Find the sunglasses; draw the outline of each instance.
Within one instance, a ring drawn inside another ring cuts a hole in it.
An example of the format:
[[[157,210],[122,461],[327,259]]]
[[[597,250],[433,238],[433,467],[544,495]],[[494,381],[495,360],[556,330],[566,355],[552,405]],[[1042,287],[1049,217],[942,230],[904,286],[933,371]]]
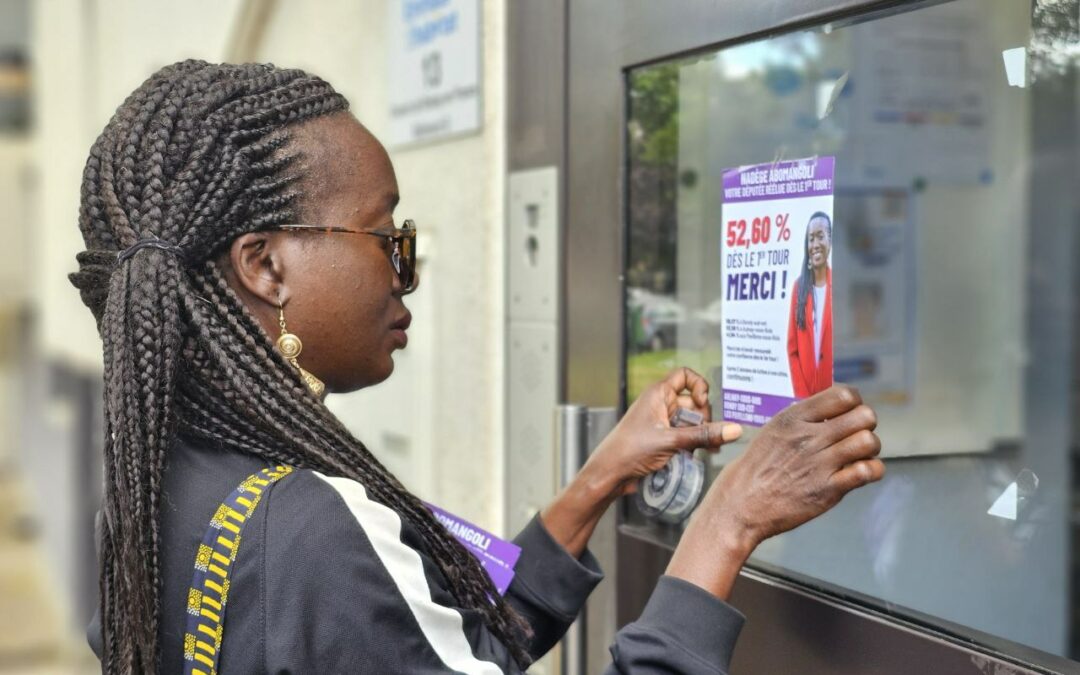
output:
[[[415,289],[416,275],[416,227],[414,221],[405,219],[401,228],[387,227],[364,231],[359,231],[341,227],[300,224],[291,224],[274,226],[265,229],[279,231],[299,232],[308,231],[330,233],[343,233],[376,236],[386,240],[388,256],[403,287],[402,295],[410,293]]]

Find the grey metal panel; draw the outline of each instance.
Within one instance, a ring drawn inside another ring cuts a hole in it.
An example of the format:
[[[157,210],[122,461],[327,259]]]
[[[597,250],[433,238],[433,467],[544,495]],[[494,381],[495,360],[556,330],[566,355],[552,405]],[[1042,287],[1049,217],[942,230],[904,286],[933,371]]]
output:
[[[556,324],[559,317],[559,271],[562,254],[560,245],[559,174],[557,168],[548,167],[510,172],[507,182],[507,237],[505,250],[507,259],[507,316],[510,323],[526,321]]]
[[[556,493],[558,485],[556,469],[554,412],[557,398],[554,372],[558,367],[557,344],[557,327],[551,322],[511,322],[508,327],[507,372],[508,377],[506,463],[506,521],[510,532],[517,532],[529,522]]]
[[[566,287],[563,304],[565,331],[564,357],[567,399],[594,407],[619,407],[622,326],[622,232],[620,151],[623,126],[623,91],[618,59],[621,2],[571,2],[568,40],[571,63],[568,79],[568,108],[566,194]],[[613,508],[597,526],[591,547],[608,577],[589,600],[587,660],[590,672],[600,672],[609,659],[607,648],[615,634],[616,600],[620,570],[615,512]]]
[[[513,173],[549,166],[555,169],[554,228],[564,228],[565,89],[566,79],[565,0],[507,3],[507,96],[508,169]],[[559,350],[562,343],[561,310],[539,322],[515,309],[512,298],[508,298],[507,355],[506,384],[508,393],[505,439],[506,520],[511,530],[524,524],[554,493],[556,487],[552,413],[554,404],[563,399],[562,366]],[[518,277],[513,265],[520,264],[519,242],[508,218],[506,225],[506,279]],[[557,295],[562,296],[562,245],[558,243],[554,270]]]
[[[589,420],[588,409],[583,406],[571,404],[563,404],[558,407],[557,418],[557,428],[560,485],[564,488],[572,483],[587,459],[589,448]],[[587,672],[585,659],[587,638],[586,629],[588,613],[585,607],[581,612],[562,638],[561,669],[562,675],[583,675]]]
[[[618,406],[622,332],[621,328],[622,296],[620,276],[622,268],[621,155],[624,112],[624,99],[618,52],[621,27],[621,2],[573,2],[570,7],[569,42],[571,65],[568,85],[569,111],[567,185],[566,276],[566,388],[568,399],[591,406]]]
[[[613,580],[599,585],[589,599],[586,626],[586,673],[601,673],[610,661],[608,647],[613,641],[617,630],[616,615],[616,590]],[[617,519],[615,509],[609,509],[597,526],[589,543],[590,550],[604,569],[614,571],[616,566]],[[618,420],[617,410],[613,408],[594,408],[589,410],[588,447],[591,453],[615,426]]]
[[[728,0],[681,0],[677,5],[653,0],[627,0],[620,35],[621,66],[626,67],[732,40],[770,32],[778,32],[791,27],[819,21],[824,17],[839,17],[905,3],[897,0],[757,0],[753,2],[732,2]]]
[[[508,167],[511,172],[554,166],[558,176],[557,200],[558,226],[565,233],[566,220],[567,74],[568,49],[567,38],[567,0],[536,0],[507,3],[507,29]],[[524,398],[515,391],[524,382],[508,363],[507,381],[510,401],[507,424],[507,517],[510,524],[518,524],[531,513],[531,502],[538,501],[541,493],[550,488],[554,455],[553,443],[541,442],[539,450],[532,453],[514,442],[549,433],[535,429],[531,432],[518,422],[530,411],[522,411],[514,402]],[[585,632],[585,639],[605,650],[614,632],[614,594],[606,583],[590,599]],[[615,519],[609,516],[599,524],[593,538],[593,551],[604,569],[614,570]],[[565,312],[561,303],[549,340],[553,353],[561,353],[565,342]],[[566,358],[559,358],[553,394],[558,401],[586,402],[566,397],[565,380]],[[530,669],[547,673],[558,666],[557,653]],[[559,274],[559,298],[566,298],[566,277]],[[560,259],[565,261],[566,239],[560,235]],[[509,352],[513,352],[515,328],[511,326]],[[588,672],[595,672],[591,662]]]
[[[743,572],[734,589],[731,601],[747,615],[748,620],[732,665],[733,672],[753,674],[798,672],[802,675],[907,675],[913,673],[958,673],[1012,675],[1053,672],[1076,672],[1076,666],[1062,660],[1054,671],[1028,668],[869,613],[846,607],[829,598],[754,572]],[[778,644],[777,636],[782,636],[782,644]]]
[[[552,165],[561,169],[565,144],[565,83],[567,51],[565,40],[566,0],[507,2],[508,116],[509,167],[510,171]]]
[[[1079,673],[1080,665],[1057,657],[1047,658],[1020,647],[1009,658],[954,641],[837,600],[829,596],[752,570],[745,570],[735,584],[730,602],[748,618],[735,651],[731,671],[743,675],[794,673],[801,675],[909,675],[913,673],[991,675],[1024,675],[1038,673]],[[620,564],[628,567],[619,574],[619,624],[624,624],[640,614],[652,588],[670,558],[670,550],[635,538],[621,535],[619,543]],[[1037,658],[1045,667],[1018,665]]]

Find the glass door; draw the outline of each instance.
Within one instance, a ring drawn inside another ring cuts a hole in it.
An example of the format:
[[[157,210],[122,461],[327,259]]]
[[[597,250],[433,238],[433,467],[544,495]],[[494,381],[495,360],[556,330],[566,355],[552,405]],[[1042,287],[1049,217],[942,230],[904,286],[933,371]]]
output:
[[[1080,654],[1074,551],[1080,541],[1075,512],[1077,349],[1075,290],[1080,249],[1080,1],[955,0],[896,4],[780,2],[732,10],[729,25],[710,36],[706,24],[722,25],[703,3],[688,3],[681,17],[657,18],[654,10],[632,2],[607,19],[622,27],[608,43],[585,44],[571,37],[570,106],[568,377],[571,397],[587,401],[591,387],[617,385],[624,405],[674,365],[689,365],[710,377],[719,412],[724,348],[724,283],[721,260],[724,169],[802,158],[834,157],[836,170],[832,240],[835,378],[858,386],[878,411],[888,474],[883,482],[852,495],[827,516],[759,547],[735,595],[751,619],[734,667],[736,672],[777,672],[801,662],[801,672],[911,672],[912,665],[1000,663],[1036,672],[1075,672]],[[647,518],[629,500],[621,506],[618,580],[622,618],[634,615],[682,530]],[[600,283],[619,310],[574,297],[576,284],[602,275],[617,270],[617,284]],[[624,123],[613,140],[590,96],[617,94]],[[610,236],[612,215],[622,247],[614,257],[596,252],[598,236]],[[745,442],[722,453],[708,466],[713,476],[745,447]],[[615,332],[605,357],[616,359],[615,376],[594,358]],[[617,62],[618,81],[598,71]],[[842,650],[861,637],[856,659]],[[579,10],[582,19],[598,17],[596,8]],[[616,176],[617,192],[598,182]]]

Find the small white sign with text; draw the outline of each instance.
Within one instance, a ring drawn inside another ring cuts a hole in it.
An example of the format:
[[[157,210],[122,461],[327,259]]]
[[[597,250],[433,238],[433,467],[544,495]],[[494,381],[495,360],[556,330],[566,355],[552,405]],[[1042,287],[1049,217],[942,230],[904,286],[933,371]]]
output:
[[[393,146],[432,141],[477,131],[481,126],[481,75],[480,0],[400,0],[390,4],[388,23],[388,66],[389,144]]]

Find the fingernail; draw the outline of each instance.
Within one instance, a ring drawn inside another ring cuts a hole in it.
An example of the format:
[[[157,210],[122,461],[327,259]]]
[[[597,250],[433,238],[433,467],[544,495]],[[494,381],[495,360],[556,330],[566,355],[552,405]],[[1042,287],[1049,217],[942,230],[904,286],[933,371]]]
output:
[[[859,463],[858,467],[864,483],[868,483],[872,478],[872,473],[870,468],[868,464],[864,463]]]
[[[730,441],[738,439],[742,435],[743,430],[740,424],[734,423],[726,423],[722,432],[722,436],[725,441]]]

